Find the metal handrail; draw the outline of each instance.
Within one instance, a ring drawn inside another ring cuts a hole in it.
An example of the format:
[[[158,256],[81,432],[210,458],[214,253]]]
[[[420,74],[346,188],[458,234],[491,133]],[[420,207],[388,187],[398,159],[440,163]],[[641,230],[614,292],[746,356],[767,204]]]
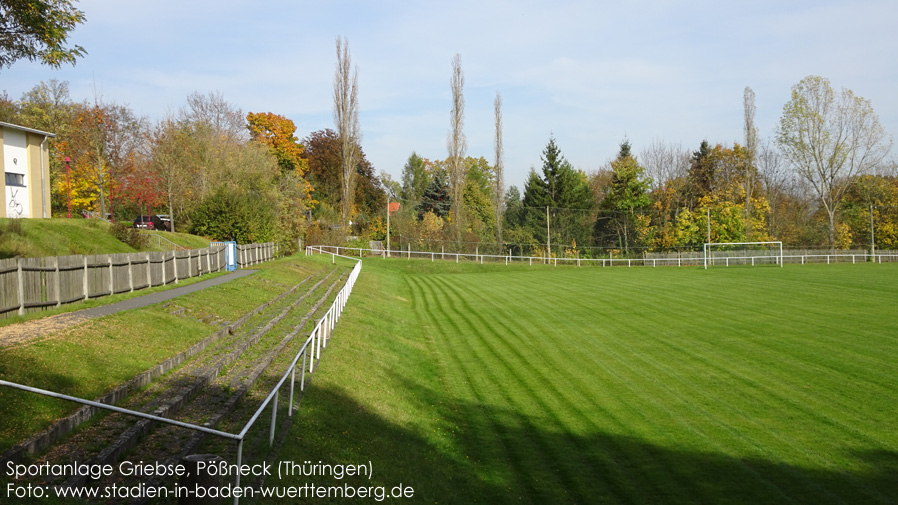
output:
[[[292,416],[296,366],[302,356],[303,362],[300,390],[304,390],[305,366],[307,356],[311,351],[311,360],[309,364],[309,373],[313,371],[315,358],[320,360],[322,347],[326,347],[335,324],[339,318],[361,270],[362,262],[356,258],[341,256],[356,262],[345,284],[337,294],[331,306],[317,323],[294,357],[292,362],[279,381],[239,433],[235,434],[137,411],[7,381],[0,379],[0,385],[83,404],[124,414],[147,419],[180,427],[238,441],[236,465],[240,467],[242,460],[243,443],[248,432],[259,418],[262,412],[274,397],[275,403],[272,414],[269,443],[273,444],[277,410],[276,406],[279,391],[289,374],[292,378],[290,386],[290,406],[288,415]],[[236,472],[235,487],[240,486],[240,472]],[[239,505],[239,494],[234,495],[234,504]]]
[[[188,248],[174,242],[168,239],[163,237],[158,233],[154,233],[147,230],[142,230],[146,233],[157,240],[157,245],[162,246],[164,241],[169,249],[170,250],[188,250]]]

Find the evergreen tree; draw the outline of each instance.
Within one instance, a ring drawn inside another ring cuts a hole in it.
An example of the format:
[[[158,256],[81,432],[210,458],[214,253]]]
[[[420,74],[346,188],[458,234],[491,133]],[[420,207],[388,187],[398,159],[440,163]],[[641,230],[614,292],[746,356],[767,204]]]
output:
[[[520,227],[524,222],[524,213],[525,211],[519,189],[513,185],[508,188],[505,194],[504,200],[505,204],[505,210],[503,214],[505,228]]]
[[[543,152],[542,178],[532,170],[525,186],[523,205],[526,209],[525,218],[525,225],[538,239],[548,242],[546,212],[548,206],[550,223],[548,227],[553,244],[571,246],[575,240],[581,247],[589,242],[589,224],[591,220],[586,219],[593,204],[585,174],[574,169],[564,157],[552,136]]]
[[[444,218],[448,216],[451,206],[451,202],[448,185],[442,172],[437,172],[423,192],[420,203],[415,207],[418,215],[418,220],[423,219],[424,214],[428,212],[433,212],[437,217]]]
[[[711,149],[707,140],[703,140],[698,151],[693,152],[690,169],[688,175],[688,198],[690,202],[690,206],[694,206],[698,199],[712,192],[714,177],[714,167],[709,158],[711,153]]]
[[[652,203],[648,193],[652,180],[645,176],[645,170],[630,153],[630,144],[626,139],[621,144],[618,158],[611,162],[612,178],[609,192],[600,205],[600,211],[595,224],[594,233],[597,243],[604,245],[615,245],[628,252],[630,247],[638,241],[639,218],[640,212]]]

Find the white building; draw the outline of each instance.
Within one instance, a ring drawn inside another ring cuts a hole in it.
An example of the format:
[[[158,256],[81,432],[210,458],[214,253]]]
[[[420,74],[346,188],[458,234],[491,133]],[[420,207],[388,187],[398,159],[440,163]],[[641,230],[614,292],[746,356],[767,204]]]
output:
[[[0,121],[0,146],[2,153],[0,160],[0,169],[4,174],[4,178],[0,180],[0,192],[3,196],[3,204],[0,208],[0,217],[17,218],[51,218],[50,199],[49,155],[48,139],[55,136],[55,134],[6,123]]]

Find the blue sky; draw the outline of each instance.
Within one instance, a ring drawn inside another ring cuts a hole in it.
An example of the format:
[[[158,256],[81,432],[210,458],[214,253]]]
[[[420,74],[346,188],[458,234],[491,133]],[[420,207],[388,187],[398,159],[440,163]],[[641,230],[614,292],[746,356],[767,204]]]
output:
[[[411,151],[432,159],[445,159],[449,124],[451,59],[459,52],[465,76],[467,154],[493,160],[493,99],[498,90],[503,96],[506,183],[521,186],[531,168],[541,166],[540,155],[551,133],[572,165],[587,172],[599,169],[616,154],[618,144],[626,135],[636,153],[656,139],[695,150],[702,139],[730,144],[743,138],[743,90],[748,85],[756,92],[756,122],[762,138],[771,137],[792,86],[809,74],[821,75],[871,101],[888,133],[898,133],[898,38],[895,34],[898,6],[895,0],[690,2],[658,1],[611,2],[547,1],[244,1],[228,0],[156,1],[86,0],[77,3],[88,19],[69,38],[89,52],[76,66],[57,69],[22,61],[0,72],[0,88],[16,99],[44,79],[69,80],[73,100],[94,99],[123,104],[155,120],[182,107],[188,93],[216,91],[245,112],[275,112],[295,120],[298,137],[332,126],[332,97],[336,35],[346,36],[359,74],[363,147],[374,166],[398,179]]]

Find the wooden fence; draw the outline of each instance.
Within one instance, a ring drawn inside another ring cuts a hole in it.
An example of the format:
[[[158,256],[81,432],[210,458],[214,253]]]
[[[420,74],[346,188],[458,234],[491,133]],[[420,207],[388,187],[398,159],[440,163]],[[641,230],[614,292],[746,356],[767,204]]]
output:
[[[218,245],[200,249],[94,255],[83,255],[31,258],[13,258],[0,260],[0,317],[40,310],[64,304],[178,282],[179,280],[220,271],[225,268],[225,247]],[[277,249],[273,243],[237,245],[236,261],[238,268],[254,265],[274,258]]]

